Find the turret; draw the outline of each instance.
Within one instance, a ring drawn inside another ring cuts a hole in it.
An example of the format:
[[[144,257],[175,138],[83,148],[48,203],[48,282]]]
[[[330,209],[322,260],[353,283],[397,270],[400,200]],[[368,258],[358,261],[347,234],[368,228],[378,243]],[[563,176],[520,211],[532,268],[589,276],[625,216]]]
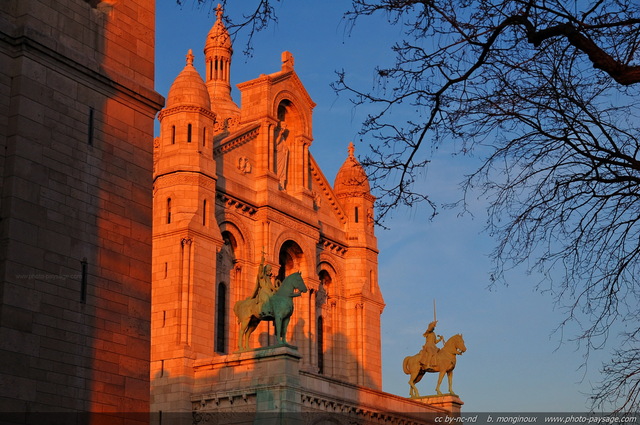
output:
[[[189,362],[195,357],[210,356],[213,351],[213,307],[215,303],[212,278],[216,276],[216,258],[224,243],[215,216],[217,174],[213,151],[213,134],[216,115],[212,112],[210,98],[204,81],[193,65],[194,56],[189,49],[186,65],[174,81],[168,93],[166,107],[159,114],[160,132],[154,153],[153,276],[152,315],[154,323],[163,323],[152,328],[151,370],[155,378],[151,394],[152,402],[158,409],[177,412],[190,410],[190,403],[177,391],[167,391],[169,387],[187,388],[193,381],[194,369]]]
[[[162,110],[158,116],[161,125],[159,141],[155,155],[155,177],[178,171],[192,171],[199,172],[214,178],[215,174],[215,163],[213,159],[212,139],[215,116],[210,109],[210,101],[205,84],[201,77],[193,65],[193,53],[189,50],[185,67],[173,82],[167,98],[166,108]]]
[[[348,345],[349,350],[356,354],[353,362],[346,365],[350,378],[359,384],[373,388],[381,389],[381,352],[368,350],[366,356],[360,348],[367,344],[374,348],[380,345],[380,316],[384,307],[384,301],[378,285],[377,241],[375,236],[373,223],[374,219],[373,206],[375,198],[371,193],[368,178],[362,166],[355,157],[353,143],[349,143],[348,156],[338,172],[335,179],[334,192],[347,216],[347,222],[345,226],[347,249],[345,256],[345,282],[344,293],[346,297],[347,325],[347,335],[351,336]]]
[[[373,208],[375,197],[371,194],[368,178],[363,168],[354,155],[355,147],[351,142],[348,149],[348,156],[338,172],[334,184],[334,193],[343,207],[348,216],[347,231],[349,234],[353,233],[349,240],[356,240],[356,237],[362,239],[360,242],[375,248],[375,239],[373,235],[373,230],[374,212]]]
[[[212,110],[218,115],[218,121],[222,123],[225,119],[238,117],[241,113],[238,107],[233,101],[231,95],[230,73],[231,61],[233,50],[230,36],[222,20],[223,12],[222,8],[219,4],[216,9],[216,20],[208,34],[204,49],[206,69],[206,87],[210,97]]]

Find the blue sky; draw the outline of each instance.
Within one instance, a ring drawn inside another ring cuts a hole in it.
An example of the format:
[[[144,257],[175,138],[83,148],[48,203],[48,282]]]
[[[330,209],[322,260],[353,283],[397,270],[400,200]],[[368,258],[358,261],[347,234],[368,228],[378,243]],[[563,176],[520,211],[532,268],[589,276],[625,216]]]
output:
[[[379,248],[379,280],[387,306],[382,316],[383,364],[383,390],[407,397],[409,388],[401,365],[404,357],[418,352],[424,342],[422,335],[433,315],[432,301],[436,298],[439,324],[436,331],[447,338],[456,333],[463,333],[468,350],[459,360],[454,376],[454,390],[463,398],[465,411],[528,412],[582,412],[588,407],[588,394],[600,378],[598,369],[609,354],[609,349],[592,352],[586,367],[582,367],[584,350],[568,340],[580,330],[577,324],[568,326],[564,332],[553,332],[564,317],[561,309],[556,309],[550,296],[534,291],[534,285],[541,277],[528,275],[522,270],[514,270],[508,276],[508,285],[488,290],[491,265],[488,257],[494,242],[483,232],[486,216],[482,198],[471,203],[471,214],[460,217],[453,211],[444,211],[430,222],[427,207],[396,211],[386,224],[391,230],[377,229]],[[279,23],[255,35],[253,57],[243,56],[245,39],[236,39],[232,67],[232,94],[238,103],[236,84],[280,69],[280,53],[286,49],[294,55],[296,71],[315,102],[312,153],[331,182],[346,156],[348,141],[355,141],[357,154],[367,151],[367,140],[360,142],[359,130],[366,108],[354,109],[347,96],[337,96],[328,85],[336,79],[334,71],[344,69],[354,85],[367,89],[374,85],[374,65],[392,63],[391,42],[401,35],[399,27],[389,27],[383,17],[361,20],[350,34],[340,18],[348,2],[331,0],[322,2],[286,1],[277,9]],[[204,8],[188,1],[181,7],[172,0],[157,1],[156,88],[165,97],[173,80],[184,66],[187,50],[192,48],[196,57],[195,66],[203,74],[202,51],[206,36],[215,19],[212,7]],[[419,184],[440,204],[457,200],[460,195],[458,184],[464,174],[472,170],[474,159],[452,156],[446,145],[437,152]],[[436,376],[430,373],[418,385],[421,394],[433,394]],[[238,17],[238,10],[231,9],[226,13]]]

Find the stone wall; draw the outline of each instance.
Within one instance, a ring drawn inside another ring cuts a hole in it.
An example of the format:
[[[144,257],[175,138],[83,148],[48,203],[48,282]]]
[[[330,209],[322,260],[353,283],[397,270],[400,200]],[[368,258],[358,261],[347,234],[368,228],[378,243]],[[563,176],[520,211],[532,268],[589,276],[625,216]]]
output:
[[[151,277],[151,211],[153,119],[164,99],[153,91],[154,71],[154,0],[139,0],[115,3],[78,0],[4,0],[0,5],[0,293],[0,410],[5,412],[80,411],[109,412],[148,411]]]
[[[327,423],[394,424],[433,424],[438,416],[458,416],[462,402],[455,396],[426,397],[421,399],[409,399],[337,380],[322,375],[301,370],[301,355],[294,347],[282,346],[234,354],[196,362],[194,392],[191,397],[193,423],[283,423],[304,424]],[[187,415],[171,417],[184,420]]]

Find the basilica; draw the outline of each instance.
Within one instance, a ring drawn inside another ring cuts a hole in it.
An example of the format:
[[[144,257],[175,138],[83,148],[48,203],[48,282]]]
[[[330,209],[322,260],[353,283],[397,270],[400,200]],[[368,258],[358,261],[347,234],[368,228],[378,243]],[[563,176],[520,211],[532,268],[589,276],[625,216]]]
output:
[[[202,415],[217,412],[347,412],[360,420],[396,410],[388,419],[400,420],[411,412],[441,412],[459,409],[459,400],[420,402],[382,393],[380,317],[385,305],[378,281],[377,243],[374,230],[374,200],[365,171],[356,158],[352,144],[342,146],[345,161],[331,184],[309,151],[313,139],[313,102],[296,72],[293,54],[283,51],[281,68],[237,85],[241,97],[239,106],[231,97],[232,44],[218,6],[216,21],[204,40],[204,79],[194,65],[194,51],[188,50],[185,67],[172,83],[164,108],[159,112],[160,132],[154,143],[153,176],[153,233],[151,347],[151,412],[200,412],[193,422],[205,421]],[[241,350],[241,337],[233,306],[240,301],[255,296],[260,272],[266,265],[270,271],[269,279],[276,284],[294,272],[300,272],[308,291],[293,300],[295,308],[288,329],[286,345],[276,346],[271,322],[260,323],[249,341],[250,350]]]
[[[446,415],[459,415],[462,402],[454,395],[407,398],[382,391],[380,318],[385,305],[378,280],[378,251],[374,228],[374,201],[366,174],[347,140],[331,147],[345,159],[333,182],[328,181],[310,152],[310,145],[330,142],[313,138],[313,103],[295,69],[294,54],[284,51],[280,68],[237,85],[239,103],[231,96],[232,44],[219,7],[210,33],[201,35],[205,50],[185,48],[185,64],[165,98],[155,91],[155,44],[155,0],[2,0],[0,8],[0,288],[0,422],[10,424],[130,424],[134,425],[269,424],[432,424]],[[293,275],[298,285],[290,298],[293,307],[286,333],[276,336],[274,323],[263,319],[246,339],[238,322],[238,305],[261,306],[285,288]],[[195,55],[204,55],[205,69],[194,68]],[[154,120],[159,120],[160,133],[154,138]],[[403,374],[402,359],[396,360],[398,374]]]

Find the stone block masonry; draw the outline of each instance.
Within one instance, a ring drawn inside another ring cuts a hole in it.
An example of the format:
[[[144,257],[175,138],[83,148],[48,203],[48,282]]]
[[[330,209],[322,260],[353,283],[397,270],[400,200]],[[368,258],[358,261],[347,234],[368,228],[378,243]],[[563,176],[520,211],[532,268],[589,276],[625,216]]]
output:
[[[154,1],[146,0],[100,3],[82,0],[5,0],[0,7],[0,261],[0,412],[24,412],[15,422],[26,421],[39,412],[149,412],[150,303],[151,295],[151,217],[153,118],[164,102],[153,90],[154,32]],[[131,423],[146,423],[145,416],[139,416]]]

